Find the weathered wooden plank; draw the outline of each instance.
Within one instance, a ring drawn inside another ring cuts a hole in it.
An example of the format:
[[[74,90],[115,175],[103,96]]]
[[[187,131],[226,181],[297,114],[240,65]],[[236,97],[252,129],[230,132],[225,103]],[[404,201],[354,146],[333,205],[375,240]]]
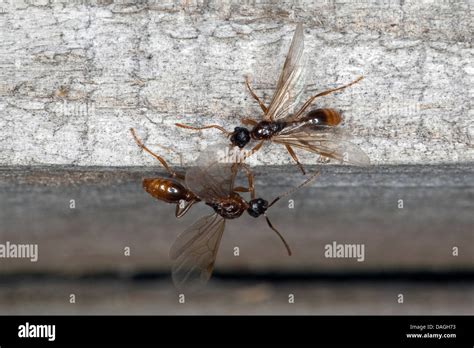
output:
[[[474,290],[472,283],[462,284],[432,284],[395,282],[379,283],[348,283],[304,282],[300,283],[232,282],[211,282],[201,294],[187,295],[185,304],[178,303],[178,294],[169,281],[130,282],[123,279],[109,279],[105,281],[63,281],[45,280],[38,282],[24,281],[0,287],[0,314],[80,314],[91,315],[100,314],[183,315],[266,315],[271,314],[294,315],[431,315],[472,315],[474,311]],[[294,294],[295,304],[288,304],[288,294]],[[76,304],[69,303],[70,294],[76,294]],[[398,294],[404,294],[404,303],[398,304]]]
[[[250,272],[349,272],[354,271],[429,270],[433,271],[472,270],[474,263],[473,207],[474,201],[474,171],[471,165],[441,166],[382,166],[365,169],[326,166],[318,180],[274,206],[268,213],[274,224],[286,237],[294,252],[293,256],[288,257],[283,246],[263,220],[244,216],[228,223],[217,260],[216,269],[223,272],[245,271]],[[174,218],[174,207],[154,200],[141,189],[141,178],[159,175],[159,172],[141,168],[4,168],[0,170],[0,242],[39,243],[39,262],[14,259],[2,259],[0,273],[31,272],[63,272],[71,274],[108,271],[148,271],[169,272],[169,248],[178,234],[200,216],[210,213],[211,209],[201,204],[194,207],[183,219]],[[304,180],[294,166],[284,167],[256,167],[256,193],[269,200]],[[364,244],[365,258],[362,263],[353,258],[325,258],[325,245],[333,243]],[[124,247],[131,247],[131,256],[124,256]],[[240,248],[240,257],[233,256],[236,245]],[[453,256],[453,247],[459,247],[459,256]],[[70,199],[75,200],[75,209],[70,209]],[[289,199],[294,199],[294,209],[289,208]],[[403,200],[403,209],[399,208],[399,200]]]
[[[127,133],[129,126],[137,127],[148,143],[171,147],[183,153],[168,156],[173,164],[188,164],[200,149],[217,138],[214,133],[192,134],[176,130],[173,124],[177,121],[201,124],[212,122],[231,127],[237,125],[240,117],[258,115],[258,108],[244,88],[243,75],[249,74],[258,94],[268,102],[272,92],[296,23],[304,22],[308,63],[306,96],[329,87],[340,85],[362,74],[367,78],[349,90],[321,99],[318,106],[330,106],[342,110],[356,140],[376,164],[473,162],[472,65],[472,3],[468,1],[324,1],[320,2],[292,1],[252,1],[241,4],[235,1],[141,1],[137,3],[126,1],[79,1],[69,5],[66,1],[22,0],[0,3],[0,165],[67,164],[115,166],[153,164],[152,160],[141,155]],[[272,164],[289,163],[288,156],[272,148],[255,159],[255,163]],[[305,163],[315,163],[315,156],[302,156]]]

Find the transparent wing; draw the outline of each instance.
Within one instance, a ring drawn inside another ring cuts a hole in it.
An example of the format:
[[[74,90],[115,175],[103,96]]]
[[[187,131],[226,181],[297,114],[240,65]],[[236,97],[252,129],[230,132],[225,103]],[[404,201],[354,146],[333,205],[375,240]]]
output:
[[[293,111],[293,107],[298,103],[304,89],[304,57],[303,53],[304,49],[304,33],[302,24],[298,24],[291,43],[289,51],[282,70],[273,96],[267,112],[264,116],[264,120],[272,121],[285,118]]]
[[[227,143],[223,144],[218,143],[209,147],[200,154],[194,165],[186,171],[185,182],[188,188],[197,196],[201,199],[207,202],[219,201],[221,199],[227,197],[232,193],[237,169],[233,156],[234,149],[230,148]]]
[[[370,160],[366,154],[356,145],[349,141],[350,136],[338,127],[310,127],[306,126],[295,130],[293,133],[280,134],[272,138],[272,141],[313,152],[323,156],[335,159],[345,164],[365,166],[370,164]]]
[[[197,221],[178,236],[171,248],[170,253],[170,257],[173,262],[172,267],[172,278],[175,285],[178,289],[190,288],[205,284],[211,276],[225,225],[225,219],[216,214],[203,217]]]

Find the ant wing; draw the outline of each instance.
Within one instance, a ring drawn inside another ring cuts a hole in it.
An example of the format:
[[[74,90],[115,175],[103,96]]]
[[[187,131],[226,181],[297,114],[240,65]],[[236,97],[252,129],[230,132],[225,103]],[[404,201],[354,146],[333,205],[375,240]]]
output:
[[[268,109],[263,118],[268,121],[273,121],[288,117],[293,110],[293,108],[298,102],[304,89],[304,69],[305,65],[303,52],[304,50],[304,32],[302,24],[298,24],[295,32],[282,70],[274,93]]]
[[[233,193],[235,179],[240,165],[238,159],[243,154],[236,148],[229,148],[228,143],[224,144],[216,144],[210,147],[200,154],[194,166],[188,169],[185,176],[185,182],[188,188],[198,197],[206,202],[218,202],[223,198],[229,197]]]
[[[214,266],[218,250],[225,226],[225,219],[217,214],[213,214],[201,218],[179,235],[170,250],[170,257],[173,262],[172,267],[172,278],[175,286],[179,289],[203,285],[210,279]]]
[[[283,133],[273,137],[272,141],[282,144],[306,150],[327,157],[335,159],[344,164],[363,166],[370,165],[370,158],[356,145],[349,141],[350,136],[339,127],[311,126],[307,125],[296,129],[292,132]]]

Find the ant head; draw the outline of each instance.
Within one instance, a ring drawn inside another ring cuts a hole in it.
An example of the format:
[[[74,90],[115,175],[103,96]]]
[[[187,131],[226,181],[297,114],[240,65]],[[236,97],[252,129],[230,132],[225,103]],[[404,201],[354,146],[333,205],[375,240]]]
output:
[[[259,198],[249,201],[249,207],[247,211],[251,216],[256,218],[265,213],[267,209],[269,206],[268,201],[265,200],[260,198]]]
[[[248,129],[243,127],[235,127],[234,131],[231,134],[230,140],[234,146],[238,146],[239,148],[243,148],[250,140],[250,133]]]

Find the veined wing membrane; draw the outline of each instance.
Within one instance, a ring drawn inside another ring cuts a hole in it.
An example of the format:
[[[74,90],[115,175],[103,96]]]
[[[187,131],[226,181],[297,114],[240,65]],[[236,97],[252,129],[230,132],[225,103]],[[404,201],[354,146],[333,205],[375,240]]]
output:
[[[231,159],[233,149],[228,150],[228,143],[211,146],[202,152],[196,161],[195,165],[186,171],[185,180],[187,187],[199,198],[208,202],[218,201],[222,198],[229,196],[233,190],[236,173],[236,167]]]
[[[321,127],[313,128],[307,127],[292,133],[281,134],[271,138],[274,142],[306,150],[327,157],[335,159],[344,164],[363,166],[370,165],[370,158],[356,145],[350,142],[349,138],[343,130],[337,127]]]
[[[211,276],[219,246],[225,226],[225,219],[215,213],[201,218],[179,235],[170,250],[170,257],[173,262],[172,269],[172,277],[175,285],[179,289],[205,284]]]
[[[273,121],[287,117],[292,110],[292,106],[296,104],[304,89],[304,57],[303,53],[304,49],[304,32],[302,24],[298,24],[295,32],[282,70],[274,93],[267,112],[264,116],[264,120]]]

